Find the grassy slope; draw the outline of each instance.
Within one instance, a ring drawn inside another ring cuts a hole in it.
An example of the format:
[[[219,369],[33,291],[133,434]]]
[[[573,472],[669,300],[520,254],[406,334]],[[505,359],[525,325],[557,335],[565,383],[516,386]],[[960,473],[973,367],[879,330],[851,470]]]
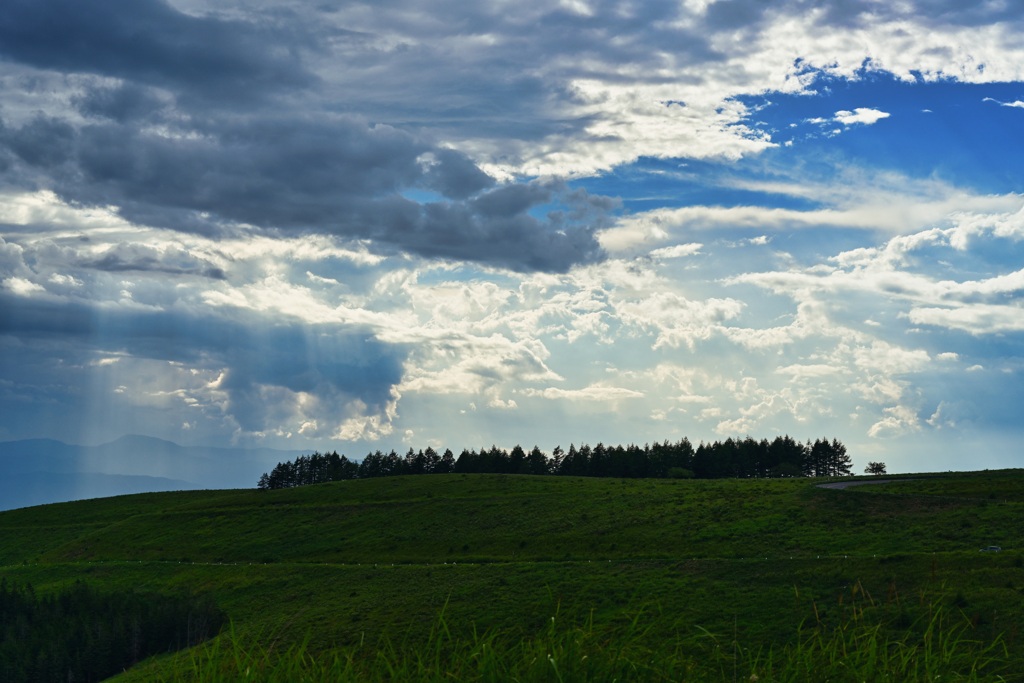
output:
[[[934,599],[948,602],[974,621],[980,638],[1004,632],[1010,647],[1020,649],[1021,595],[1024,591],[1023,548],[1024,471],[1007,471],[945,477],[839,491],[817,489],[809,481],[632,481],[476,475],[409,477],[348,482],[274,492],[248,490],[149,494],[30,508],[0,514],[0,575],[47,589],[78,578],[112,589],[211,591],[242,633],[284,643],[309,636],[313,650],[386,633],[418,638],[442,608],[455,628],[492,627],[535,633],[556,613],[565,621],[617,622],[643,611],[643,621],[668,638],[691,636],[703,628],[754,647],[791,640],[800,621],[838,619],[855,605],[911,623]],[[1008,549],[998,555],[977,552],[991,543]],[[164,663],[143,665],[140,680]]]

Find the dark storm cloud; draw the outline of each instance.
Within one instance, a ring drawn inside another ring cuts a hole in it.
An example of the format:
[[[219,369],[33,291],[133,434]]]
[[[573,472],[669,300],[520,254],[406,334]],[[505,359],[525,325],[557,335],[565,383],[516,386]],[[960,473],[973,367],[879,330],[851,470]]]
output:
[[[386,125],[370,125],[353,118],[298,116],[290,118],[209,119],[201,126],[156,135],[130,122],[102,121],[75,128],[58,119],[38,117],[17,128],[8,127],[0,139],[35,172],[47,174],[54,190],[69,203],[116,207],[124,218],[140,224],[211,234],[236,224],[248,224],[271,232],[331,234],[346,238],[374,239],[382,244],[425,256],[476,261],[516,270],[564,271],[575,264],[592,262],[603,256],[593,234],[608,222],[599,199],[571,200],[578,207],[587,204],[587,220],[572,221],[528,215],[531,210],[552,200],[552,190],[529,184],[494,185],[494,181],[462,153],[431,147],[408,133]],[[418,189],[438,192],[449,201],[423,205],[402,194]]]
[[[553,7],[539,24],[519,25],[515,34],[521,39],[538,44],[548,58],[561,60],[567,70],[563,75],[567,77],[597,77],[609,81],[636,79],[635,75],[621,74],[617,77],[614,69],[606,69],[604,65],[635,65],[641,74],[646,67],[652,71],[666,65],[666,60],[694,63],[720,60],[725,56],[712,46],[706,31],[683,28],[679,22],[681,15],[679,2],[664,1],[636,3],[627,7],[615,0],[588,2],[593,11],[587,16]],[[644,76],[657,80],[652,72]],[[711,5],[710,11],[721,3]]]
[[[424,175],[423,182],[425,186],[433,188],[445,196],[456,199],[465,199],[485,188],[493,186],[493,179],[486,175],[470,160],[463,155],[451,150],[439,150],[431,154],[434,163],[428,163],[428,169]]]
[[[486,217],[512,216],[522,214],[537,204],[549,201],[551,193],[545,188],[538,185],[511,185],[488,193],[478,198],[472,202],[472,206],[479,215]]]
[[[578,95],[573,79],[592,79],[617,83],[681,82],[674,65],[723,61],[727,56],[713,48],[708,31],[685,26],[681,3],[669,0],[627,3],[616,0],[598,0],[585,3],[593,10],[585,16],[551,3],[526,4],[512,8],[496,3],[437,2],[427,6],[418,2],[375,3],[373,12],[357,14],[367,33],[360,37],[338,36],[333,42],[345,45],[346,69],[331,75],[350,90],[367,96],[342,103],[346,110],[371,114],[386,109],[390,120],[432,131],[447,140],[482,138],[515,143],[581,134],[601,115],[584,115],[569,105]],[[365,36],[408,36],[398,45],[374,43]],[[458,35],[457,45],[449,44]]]
[[[315,80],[302,68],[296,52],[297,38],[278,27],[186,15],[160,0],[133,0],[130,4],[116,0],[6,0],[0,19],[0,56],[35,67],[71,73],[88,73],[171,87],[185,92],[220,97],[229,92],[234,97],[260,96],[262,88],[307,85]]]
[[[834,0],[825,4],[811,0],[801,0],[788,10],[799,11],[820,10],[819,23],[836,29],[861,27],[869,20],[897,20],[910,16],[916,21],[928,25],[948,24],[965,26],[984,25],[1000,22],[1020,23],[1022,19],[1019,5],[1011,2],[985,2],[971,3],[958,0],[917,0],[911,7],[900,3],[880,3],[873,0]]]
[[[832,0],[823,3],[818,0],[719,0],[708,5],[704,18],[704,28],[712,31],[727,30],[757,31],[765,20],[773,16],[797,15],[815,12],[819,26],[835,29],[862,27],[869,23],[899,20],[910,17],[924,24],[949,24],[966,26],[990,24],[994,22],[1021,22],[1020,6],[1009,2],[986,2],[970,3],[959,0],[917,0],[911,3],[880,2],[876,0]],[[716,54],[708,49],[700,55],[713,58]]]
[[[263,393],[267,388],[309,393],[337,410],[333,418],[344,419],[343,407],[351,401],[360,401],[371,414],[383,413],[392,398],[392,389],[401,379],[407,349],[378,341],[366,329],[340,325],[309,325],[283,319],[268,325],[253,319],[234,319],[178,311],[148,312],[125,309],[100,309],[81,303],[64,303],[25,299],[0,290],[0,339],[17,339],[19,344],[51,358],[47,365],[59,373],[61,367],[81,366],[98,354],[128,354],[137,358],[178,362],[198,369],[226,371],[222,389],[228,393],[231,415],[246,429],[257,431],[265,427],[263,420],[274,409]],[[22,378],[36,385],[46,385],[48,377]],[[17,368],[3,367],[3,377],[17,377]]]
[[[31,300],[0,290],[0,311],[4,311],[0,318],[0,336],[10,335],[12,338],[29,339],[34,343],[46,343],[53,339],[61,339],[67,335],[82,338],[96,334],[96,316],[92,308],[82,303],[66,304],[58,304],[51,301]]]
[[[39,115],[15,131],[0,127],[0,135],[10,150],[28,164],[45,169],[57,166],[69,160],[74,151],[76,132],[69,124],[56,118]]]
[[[783,3],[774,3],[761,0],[721,0],[711,4],[707,9],[705,19],[709,28],[715,30],[731,30],[741,28],[748,31],[756,30],[768,10]]]
[[[133,223],[215,236],[247,224],[272,234],[318,233],[374,241],[378,251],[400,250],[429,257],[475,261],[514,270],[562,271],[603,257],[594,233],[608,222],[589,198],[588,223],[540,213],[551,194],[528,185],[499,188],[466,154],[433,144],[434,139],[488,136],[521,141],[572,135],[586,127],[591,118],[554,113],[550,104],[568,98],[567,79],[592,74],[571,65],[580,61],[646,61],[654,43],[679,54],[704,54],[707,42],[697,38],[680,42],[677,30],[651,28],[678,15],[678,7],[668,1],[647,2],[629,17],[587,19],[553,8],[540,25],[497,13],[494,7],[447,3],[430,8],[399,2],[375,6],[364,31],[348,31],[342,21],[324,21],[314,8],[267,12],[252,8],[250,21],[184,13],[162,0],[78,2],[74,0],[11,0],[0,14],[0,58],[38,69],[81,75],[67,100],[87,121],[53,109],[0,130],[0,168],[11,182],[32,189],[49,189],[75,205],[112,207]],[[484,35],[500,26],[501,44],[462,52],[439,51],[431,36],[447,39],[452,29],[437,18],[457,15],[465,36]],[[554,79],[520,67],[528,44],[562,61],[568,71]],[[148,269],[143,261],[113,257],[95,267]],[[332,91],[315,90],[314,66],[330,72]],[[418,189],[440,194],[446,200],[432,205],[410,200]],[[386,35],[409,36],[408,42],[392,45]]]
[[[362,401],[372,414],[384,414],[392,397],[390,389],[402,379],[404,352],[399,348],[387,346],[359,333],[340,333],[328,326],[279,326],[266,329],[249,329],[247,338],[231,351],[232,363],[221,385],[230,394],[232,415],[245,430],[258,431],[271,423],[277,402],[266,400],[265,387],[282,387],[294,392],[303,392],[317,397],[335,418],[344,417],[344,404],[354,399]]]
[[[159,250],[145,245],[135,244],[118,244],[92,258],[80,259],[78,265],[108,272],[155,272],[176,275],[196,275],[208,278],[224,280],[226,276],[222,269],[209,262],[194,256],[183,250],[175,249]]]
[[[618,204],[603,197],[592,197],[583,191],[569,192],[560,186],[528,185],[511,185],[497,188],[465,203],[437,203],[410,209],[405,224],[399,219],[383,222],[380,229],[390,229],[396,225],[403,225],[402,235],[406,248],[424,255],[477,261],[520,271],[531,270],[565,272],[574,264],[597,262],[604,254],[594,238],[594,230],[608,226],[610,213]],[[527,213],[534,208],[554,202],[567,210],[550,210],[542,219]]]
[[[119,122],[124,122],[148,118],[165,107],[166,103],[150,89],[126,82],[114,87],[91,87],[83,94],[75,96],[72,100],[77,109],[84,115],[114,119]]]

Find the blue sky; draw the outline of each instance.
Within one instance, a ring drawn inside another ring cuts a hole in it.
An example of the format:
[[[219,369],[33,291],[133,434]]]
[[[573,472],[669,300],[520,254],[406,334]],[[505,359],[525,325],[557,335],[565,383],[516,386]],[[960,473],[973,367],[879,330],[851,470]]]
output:
[[[195,445],[337,450],[357,457],[377,448],[539,446],[739,437],[840,438],[859,468],[882,459],[893,472],[1021,466],[1024,263],[1024,11],[1009,2],[727,1],[481,3],[396,1],[326,6],[301,0],[266,2],[13,0],[0,23],[0,440],[46,437],[94,445],[132,432]]]

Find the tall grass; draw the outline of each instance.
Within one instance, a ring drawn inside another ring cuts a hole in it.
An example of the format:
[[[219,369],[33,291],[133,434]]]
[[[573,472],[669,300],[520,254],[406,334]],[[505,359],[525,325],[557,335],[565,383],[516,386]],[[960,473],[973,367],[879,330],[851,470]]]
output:
[[[857,618],[833,629],[819,624],[800,631],[796,642],[754,657],[749,668],[754,672],[751,679],[763,670],[760,680],[799,683],[807,681],[933,681],[999,681],[1024,680],[1000,637],[988,642],[972,637],[970,621],[963,614],[955,614],[948,608],[935,608],[922,633],[914,626],[901,633],[893,634],[880,624],[870,624]]]
[[[173,680],[219,683],[223,681],[260,681],[288,683],[408,681],[439,682],[458,681],[544,683],[636,681],[742,681],[746,683],[866,682],[1005,681],[1024,680],[999,638],[986,643],[972,637],[970,620],[948,607],[933,606],[930,620],[894,634],[881,624],[872,624],[857,610],[834,628],[819,622],[802,626],[793,641],[780,647],[745,649],[735,638],[700,631],[673,638],[644,627],[641,614],[621,628],[596,628],[591,621],[577,625],[559,623],[557,614],[539,634],[517,638],[494,630],[461,637],[453,634],[442,611],[425,642],[409,643],[385,636],[372,645],[365,643],[314,654],[304,641],[280,650],[229,631],[217,642],[193,650],[188,667]]]

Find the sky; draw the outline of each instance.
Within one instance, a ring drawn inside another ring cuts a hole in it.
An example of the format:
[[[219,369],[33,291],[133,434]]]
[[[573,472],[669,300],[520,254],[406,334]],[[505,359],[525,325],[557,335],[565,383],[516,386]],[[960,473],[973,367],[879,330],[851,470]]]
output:
[[[332,450],[358,457],[377,449],[563,446],[755,437],[839,438],[858,469],[881,460],[895,473],[1023,466],[1024,305],[1024,6],[1009,0],[834,0],[559,0],[312,2],[305,0],[6,0],[0,19],[0,441],[44,437],[88,446],[136,433],[190,445]]]

